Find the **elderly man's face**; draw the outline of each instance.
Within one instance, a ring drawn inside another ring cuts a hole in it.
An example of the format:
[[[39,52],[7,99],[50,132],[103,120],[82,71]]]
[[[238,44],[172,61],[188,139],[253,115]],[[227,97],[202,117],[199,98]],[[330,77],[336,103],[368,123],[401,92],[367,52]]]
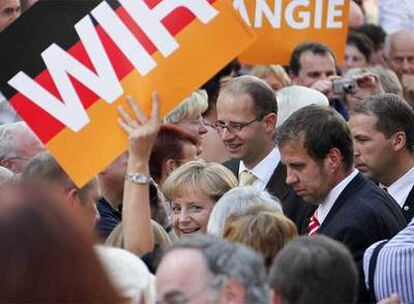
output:
[[[23,169],[27,163],[32,157],[41,152],[45,150],[40,140],[31,133],[24,131],[26,132],[18,132],[14,138],[15,142],[15,149],[10,157],[8,157],[3,165],[15,173],[21,173]]]
[[[414,32],[409,33],[398,33],[392,40],[390,44],[388,63],[389,61],[389,67],[396,73],[400,80],[402,79],[402,75],[407,74],[414,75]]]
[[[0,3],[0,32],[2,31],[16,19],[20,16],[21,12],[21,9],[20,0],[1,0]]]
[[[190,304],[218,303],[218,295],[213,292],[209,284],[210,272],[206,263],[202,255],[198,250],[192,249],[175,249],[166,255],[161,262],[157,270],[156,279],[157,303],[183,303]]]

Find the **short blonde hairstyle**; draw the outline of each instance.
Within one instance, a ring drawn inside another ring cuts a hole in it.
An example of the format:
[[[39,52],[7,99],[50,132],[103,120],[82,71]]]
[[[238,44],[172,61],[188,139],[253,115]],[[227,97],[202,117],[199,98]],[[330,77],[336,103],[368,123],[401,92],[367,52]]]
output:
[[[175,108],[168,114],[164,117],[163,122],[166,123],[177,124],[181,122],[192,120],[196,118],[207,110],[208,106],[208,96],[206,90],[198,90],[185,99]]]
[[[237,179],[230,170],[220,164],[212,162],[209,163],[201,159],[188,162],[178,168],[171,173],[165,181],[162,187],[162,191],[165,197],[168,201],[172,201],[176,198],[188,192],[188,188],[198,189],[204,194],[212,199],[216,202],[225,193],[237,185]]]
[[[282,87],[290,86],[291,85],[291,81],[288,75],[285,71],[283,67],[280,65],[267,65],[265,66],[261,65],[260,65],[253,67],[249,74],[257,77],[262,79],[269,75],[271,75],[275,76],[280,83],[281,83]]]
[[[226,222],[224,228],[223,238],[231,242],[236,242],[244,244],[250,247],[263,256],[266,268],[270,268],[277,253],[293,238],[298,235],[296,227],[294,223],[281,213],[266,205],[262,204],[258,204],[250,207],[243,211],[234,214],[229,217]]]

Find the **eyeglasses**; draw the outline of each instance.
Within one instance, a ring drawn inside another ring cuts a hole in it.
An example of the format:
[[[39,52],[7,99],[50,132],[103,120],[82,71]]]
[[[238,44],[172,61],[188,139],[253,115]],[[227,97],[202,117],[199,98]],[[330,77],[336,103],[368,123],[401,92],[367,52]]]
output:
[[[252,123],[256,121],[260,121],[262,119],[256,118],[252,120],[244,123],[240,122],[232,122],[228,123],[228,124],[221,121],[218,121],[213,124],[212,127],[220,134],[222,133],[224,129],[225,129],[229,130],[227,131],[233,134],[236,133],[241,132],[243,128],[244,128]]]

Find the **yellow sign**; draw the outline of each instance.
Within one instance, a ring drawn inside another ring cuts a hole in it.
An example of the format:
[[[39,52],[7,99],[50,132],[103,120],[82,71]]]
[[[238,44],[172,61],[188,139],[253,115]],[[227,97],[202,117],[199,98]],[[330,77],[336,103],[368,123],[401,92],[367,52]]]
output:
[[[347,31],[347,23],[349,11],[349,0],[233,0],[233,5],[247,24],[258,34],[258,38],[239,58],[243,63],[252,64],[275,64],[288,65],[291,53],[296,46],[301,43],[307,41],[316,41],[328,45],[333,51],[340,64],[343,57],[345,48]]]

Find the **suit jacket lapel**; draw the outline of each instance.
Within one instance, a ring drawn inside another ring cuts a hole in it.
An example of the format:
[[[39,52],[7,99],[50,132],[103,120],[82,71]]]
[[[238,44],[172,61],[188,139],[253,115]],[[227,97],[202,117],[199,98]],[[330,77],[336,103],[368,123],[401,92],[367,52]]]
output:
[[[345,188],[341,193],[337,199],[320,227],[319,231],[322,232],[329,224],[335,216],[336,214],[346,202],[350,197],[350,196],[363,186],[365,180],[361,173],[358,173]]]
[[[414,215],[414,186],[413,186],[403,206],[402,211],[408,223],[409,222],[412,220],[412,219]]]
[[[266,190],[273,195],[275,195],[281,202],[285,199],[288,194],[288,189],[286,183],[285,185],[286,175],[286,167],[279,160],[279,162],[270,179],[266,186]]]

